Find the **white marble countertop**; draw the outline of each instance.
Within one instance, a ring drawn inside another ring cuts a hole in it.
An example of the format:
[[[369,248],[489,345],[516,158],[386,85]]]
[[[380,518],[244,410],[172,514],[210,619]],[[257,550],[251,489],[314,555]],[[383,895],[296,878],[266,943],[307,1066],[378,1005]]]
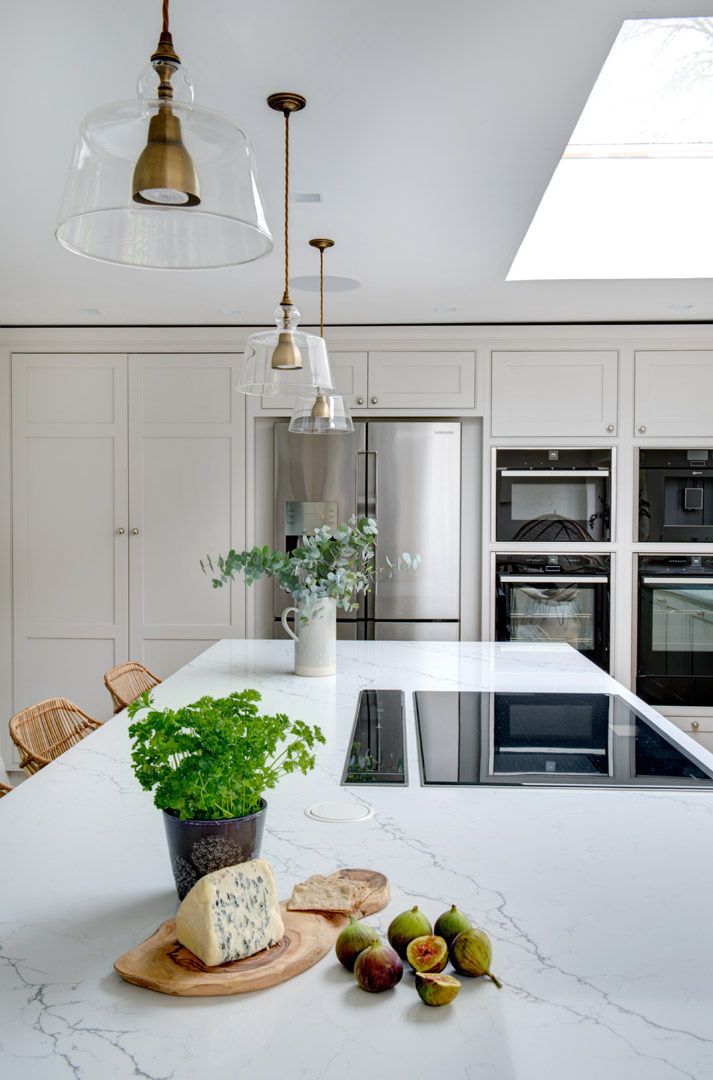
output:
[[[132,778],[124,713],[0,801],[0,1075],[5,1080],[241,1080],[433,1077],[515,1080],[703,1080],[713,1076],[713,857],[713,796],[710,792],[420,787],[410,691],[422,689],[574,690],[628,693],[568,647],[426,643],[338,643],[338,676],[305,680],[291,675],[291,643],[224,641],[209,650],[156,689],[158,703],[175,704],[251,686],[261,689],[264,706],[321,725],[328,739],[312,775],[289,777],[271,794],[263,852],[275,869],[281,895],[288,896],[294,881],[343,866],[368,866],[388,874],[393,901],[369,921],[383,932],[394,914],[417,902],[432,919],[454,901],[491,935],[495,970],[506,985],[500,992],[484,979],[466,980],[454,1005],[432,1010],[421,1004],[407,977],[393,993],[366,995],[331,956],[293,981],[262,992],[230,998],[175,999],[125,984],[113,971],[113,961],[174,913],[177,905],[160,814]],[[396,687],[407,692],[410,786],[405,789],[338,787],[359,689]],[[363,797],[376,808],[369,821],[335,825],[308,820],[303,809],[321,799]],[[662,718],[659,723],[711,765],[713,758]]]

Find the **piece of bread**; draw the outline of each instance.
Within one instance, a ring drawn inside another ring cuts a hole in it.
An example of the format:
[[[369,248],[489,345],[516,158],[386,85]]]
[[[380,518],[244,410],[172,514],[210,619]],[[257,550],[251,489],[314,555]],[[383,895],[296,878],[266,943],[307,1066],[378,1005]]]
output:
[[[321,911],[339,913],[349,913],[356,910],[369,891],[369,887],[366,882],[341,878],[335,875],[331,876],[315,875],[295,886],[290,900],[287,905],[289,910]]]

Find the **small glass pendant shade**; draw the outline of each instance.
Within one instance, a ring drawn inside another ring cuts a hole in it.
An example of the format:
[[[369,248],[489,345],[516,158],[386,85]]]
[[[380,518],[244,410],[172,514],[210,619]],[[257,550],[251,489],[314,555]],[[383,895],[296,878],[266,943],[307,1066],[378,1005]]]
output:
[[[263,396],[280,396],[311,395],[312,402],[317,388],[333,390],[333,384],[326,346],[323,338],[297,329],[298,311],[292,306],[288,318],[280,306],[275,329],[250,335],[248,339],[236,387],[238,391],[245,394]],[[290,363],[283,367],[276,366],[282,354],[287,361],[293,357],[302,363]]]
[[[70,251],[106,262],[144,268],[193,270],[233,266],[253,261],[271,252],[273,242],[266,220],[249,137],[237,124],[223,114],[193,105],[193,88],[183,67],[171,72],[172,97],[159,99],[156,62],[140,74],[137,99],[104,106],[89,114],[80,126],[56,232],[57,240]]]
[[[293,433],[312,435],[349,433],[355,431],[347,400],[343,395],[319,392],[315,395],[298,399],[289,424],[289,431]]]

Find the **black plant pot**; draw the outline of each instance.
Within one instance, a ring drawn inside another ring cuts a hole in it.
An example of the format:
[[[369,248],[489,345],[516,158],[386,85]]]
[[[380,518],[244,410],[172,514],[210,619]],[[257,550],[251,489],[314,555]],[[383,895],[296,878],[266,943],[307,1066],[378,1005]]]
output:
[[[173,812],[163,810],[163,816],[170,857],[178,896],[181,901],[200,878],[213,871],[250,860],[259,854],[264,830],[267,802],[261,798],[261,809],[255,813],[236,818],[212,821],[200,820],[182,820]]]

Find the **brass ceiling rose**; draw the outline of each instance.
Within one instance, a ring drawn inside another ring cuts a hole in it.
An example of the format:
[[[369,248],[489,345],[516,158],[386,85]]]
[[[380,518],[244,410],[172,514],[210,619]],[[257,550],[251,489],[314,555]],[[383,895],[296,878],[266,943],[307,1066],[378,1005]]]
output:
[[[309,239],[309,244],[321,251],[323,251],[334,246],[334,240],[323,238],[315,238],[310,240]]]
[[[275,92],[267,97],[267,103],[269,107],[284,114],[300,111],[306,107],[306,98],[297,92]]]

